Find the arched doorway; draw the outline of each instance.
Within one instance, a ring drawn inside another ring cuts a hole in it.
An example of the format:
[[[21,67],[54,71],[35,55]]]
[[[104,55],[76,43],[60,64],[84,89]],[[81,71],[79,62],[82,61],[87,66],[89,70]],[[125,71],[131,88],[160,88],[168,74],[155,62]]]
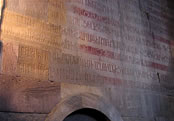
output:
[[[67,116],[63,121],[111,121],[107,118],[109,117],[107,117],[101,112],[94,109],[86,108],[82,109],[81,109],[74,112]]]
[[[104,98],[97,95],[88,93],[83,93],[85,94],[81,94],[70,96],[66,98],[62,99],[62,101],[56,105],[54,109],[52,110],[48,116],[45,121],[117,121],[123,121],[121,116],[120,114],[112,104],[111,102],[104,99]],[[100,117],[105,117],[101,119],[103,120],[99,120],[98,118],[102,118]],[[83,120],[80,120],[81,119],[82,116],[83,118]],[[79,120],[78,119],[75,118],[81,118]],[[84,117],[85,117],[86,120],[84,120]],[[75,119],[77,120],[74,120]]]

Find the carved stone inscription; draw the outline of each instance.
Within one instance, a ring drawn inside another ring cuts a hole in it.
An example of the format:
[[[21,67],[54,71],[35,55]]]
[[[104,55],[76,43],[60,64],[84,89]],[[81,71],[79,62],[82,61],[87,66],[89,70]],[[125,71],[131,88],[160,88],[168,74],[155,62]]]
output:
[[[63,55],[68,55],[71,57],[75,57],[76,60],[85,60],[87,67],[84,66],[80,61],[76,61],[75,66],[72,66],[74,61],[71,59],[65,61],[62,56],[62,58],[56,59],[54,54],[52,54],[52,58],[54,58],[53,65],[60,65],[58,66],[51,66],[51,80],[56,80],[56,78],[59,80],[80,80],[75,78],[81,78],[81,80],[84,80],[82,74],[71,72],[74,69],[78,70],[78,72],[84,72],[90,75],[99,76],[104,75],[107,77],[123,80],[123,81],[127,79],[132,80],[151,81],[158,82],[157,72],[160,72],[162,78],[168,70],[168,66],[171,56],[169,51],[169,46],[165,44],[158,41],[154,41],[149,29],[147,18],[141,16],[140,11],[136,8],[138,8],[139,3],[135,1],[130,1],[124,0],[123,7],[127,7],[123,13],[122,18],[119,18],[118,7],[112,8],[111,2],[106,3],[103,1],[98,2],[94,1],[90,3],[85,0],[81,0],[79,1],[70,1],[66,4],[70,9],[67,13],[67,19],[68,17],[67,23],[66,27],[62,26],[62,48],[64,51]],[[97,9],[94,3],[98,3],[97,6],[99,9],[101,5],[106,6],[102,8],[110,8],[109,10],[112,15],[107,15],[105,12],[106,9],[101,12],[97,11],[92,11],[92,9]],[[59,78],[61,74],[62,77],[71,77],[71,79]],[[123,23],[120,22],[121,19],[125,19]],[[117,6],[117,0],[113,3]],[[63,70],[67,70],[66,76]],[[124,24],[125,25],[121,28],[120,24]],[[139,11],[137,15],[135,11]],[[85,6],[80,8],[80,5]],[[128,5],[131,4],[132,6]]]
[[[50,0],[6,0],[6,7],[7,9],[16,13],[18,13],[24,15],[33,17],[43,20],[47,20],[48,15],[47,17],[48,1]]]
[[[18,74],[21,75],[29,76],[41,79],[48,79],[48,52],[37,48],[31,47],[33,46],[28,46],[20,45],[19,48],[19,55],[17,64],[18,64],[17,66]]]
[[[5,42],[5,40],[17,41],[21,43],[25,43],[36,44],[42,46],[49,46],[59,48],[60,44],[61,36],[60,30],[61,28],[60,26],[56,26],[52,24],[48,23],[46,23],[38,19],[33,18],[12,12],[7,10],[4,14],[5,14],[3,22],[2,31],[2,38]]]
[[[14,43],[4,43],[3,45],[3,49],[2,54],[3,52],[2,61],[2,71],[0,72],[10,75],[16,75],[17,73],[17,67],[18,51],[18,45],[17,45]],[[8,55],[9,56],[4,56],[4,55]]]
[[[48,15],[48,22],[58,25],[62,25],[66,24],[66,18],[67,20],[66,16],[66,12],[67,12],[65,7],[65,3],[64,0],[49,0]]]
[[[161,77],[164,77],[168,71],[169,63],[171,59],[170,46],[170,41],[159,36],[150,31],[151,27],[147,16],[141,13],[139,7],[139,3],[135,0],[132,1],[126,0],[121,1],[115,0],[110,1],[104,0],[99,1],[95,0],[51,0],[45,1],[36,0],[38,4],[40,1],[45,10],[38,15],[38,11],[30,10],[36,14],[30,14],[26,12],[21,12],[26,8],[29,10],[33,8],[32,3],[24,2],[20,0],[16,7],[21,8],[17,10],[11,6],[17,3],[10,0],[4,14],[4,19],[2,29],[2,37],[3,41],[12,42],[14,41],[19,44],[18,50],[19,48],[17,63],[17,70],[19,74],[27,76],[27,75],[42,79],[49,79],[55,81],[66,81],[71,82],[77,80],[82,80],[86,81],[93,80],[108,80],[123,81],[128,80],[148,82],[159,82],[157,73],[160,73]],[[25,7],[20,7],[21,4],[25,4]],[[29,9],[28,3],[32,7]]]

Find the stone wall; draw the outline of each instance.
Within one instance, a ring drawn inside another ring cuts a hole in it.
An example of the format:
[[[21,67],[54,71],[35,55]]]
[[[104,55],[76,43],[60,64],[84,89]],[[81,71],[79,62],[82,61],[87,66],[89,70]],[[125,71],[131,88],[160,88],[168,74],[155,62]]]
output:
[[[67,112],[71,113],[80,108],[84,108],[88,107],[97,109],[114,121],[118,119],[117,121],[174,121],[174,83],[173,79],[174,35],[174,15],[174,6],[172,0],[75,0],[5,0],[4,5],[3,16],[1,28],[0,61],[0,112],[5,112],[0,114],[0,118],[4,119],[5,115],[13,115],[11,121],[16,120],[21,121],[25,120],[22,115],[26,115],[26,121],[28,121],[28,115],[34,115],[33,121],[41,119],[45,119],[45,115],[50,114],[47,118],[47,121],[52,121],[58,118],[57,115],[61,116],[62,120],[68,115]],[[97,95],[96,98],[90,96],[93,103],[89,104],[87,98],[83,94]],[[60,104],[65,104],[64,108],[68,110],[64,112],[59,109]],[[109,111],[103,110],[107,107],[114,107],[114,109]],[[78,100],[65,100],[75,96]],[[67,104],[71,107],[66,108]],[[7,112],[13,112],[9,114]]]

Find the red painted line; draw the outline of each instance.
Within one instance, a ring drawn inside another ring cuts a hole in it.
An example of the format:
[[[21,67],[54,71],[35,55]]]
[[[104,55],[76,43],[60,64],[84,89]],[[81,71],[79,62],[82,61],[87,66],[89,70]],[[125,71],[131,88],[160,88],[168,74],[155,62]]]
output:
[[[149,62],[149,67],[150,67],[164,71],[167,71],[168,67],[165,65],[164,65],[157,63],[153,62]]]
[[[149,67],[156,69],[162,70],[163,71],[167,71],[168,67],[168,66],[154,62],[150,61],[145,61],[143,60],[141,64],[142,66]]]
[[[106,81],[110,83],[111,85],[111,83],[115,85],[116,84],[121,84],[122,81],[125,81],[118,78],[115,78],[103,76],[100,75],[101,78],[106,82]]]
[[[170,43],[173,47],[174,45],[174,41],[171,41]]]
[[[120,58],[119,59],[118,54],[116,58],[114,52],[108,51],[106,51],[102,49],[95,48],[90,46],[84,45],[80,45],[80,49],[81,49],[87,53],[90,54],[100,56],[107,57],[107,58],[119,60]],[[154,62],[142,60],[141,63],[142,64],[138,64],[136,65],[141,65],[145,67],[148,67],[164,71],[167,71],[168,67],[168,66]],[[127,61],[128,63],[128,60],[124,60],[122,61]]]
[[[174,41],[169,40],[159,36],[155,35],[155,40],[165,43],[165,44],[174,46]]]
[[[89,18],[94,19],[101,22],[115,26],[118,26],[119,24],[120,23],[116,20],[109,18],[110,17],[101,16],[97,14],[86,10],[81,8],[79,8],[75,6],[74,8],[73,6],[73,11],[76,15],[77,14],[81,16],[84,16]]]
[[[94,55],[101,56],[114,59],[114,52],[108,51],[101,49],[95,48],[90,46],[84,45],[80,45],[80,49],[84,50],[86,52]]]

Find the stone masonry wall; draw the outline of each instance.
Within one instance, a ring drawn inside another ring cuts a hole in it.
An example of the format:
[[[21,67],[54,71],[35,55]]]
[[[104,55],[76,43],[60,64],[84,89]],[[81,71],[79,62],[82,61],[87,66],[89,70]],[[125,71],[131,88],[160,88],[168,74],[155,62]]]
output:
[[[174,121],[174,79],[174,64],[173,60],[174,56],[174,5],[172,0],[5,0],[2,18],[0,52],[0,121],[4,120],[15,121],[45,120],[46,115],[50,113],[57,104],[66,98],[83,93],[89,93],[97,95],[108,101],[108,105],[113,105],[124,121]]]

